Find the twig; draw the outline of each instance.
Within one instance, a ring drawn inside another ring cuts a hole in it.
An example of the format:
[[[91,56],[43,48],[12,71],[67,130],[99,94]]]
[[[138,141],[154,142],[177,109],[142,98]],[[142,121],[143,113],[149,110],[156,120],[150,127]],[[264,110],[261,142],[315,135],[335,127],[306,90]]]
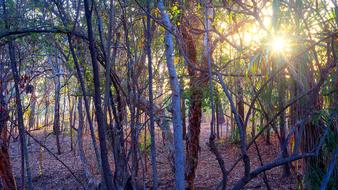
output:
[[[65,167],[71,174],[76,180],[83,188],[84,189],[86,189],[85,185],[83,183],[74,173],[63,161],[58,158],[58,156],[57,156],[43,144],[32,135],[26,130],[25,131],[28,136],[29,136],[42,147],[47,150],[48,153],[50,154]]]

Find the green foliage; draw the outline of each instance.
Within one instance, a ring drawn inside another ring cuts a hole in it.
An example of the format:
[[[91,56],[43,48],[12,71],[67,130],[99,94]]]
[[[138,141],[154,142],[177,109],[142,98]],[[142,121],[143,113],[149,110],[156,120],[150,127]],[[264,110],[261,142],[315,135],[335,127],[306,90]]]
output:
[[[260,66],[262,62],[263,57],[262,53],[258,52],[260,53],[254,54],[256,55],[251,56],[250,61],[248,66],[247,75],[249,72],[253,73],[257,73],[257,71]]]
[[[320,186],[323,178],[326,172],[326,170],[321,167],[323,166],[317,165],[313,166],[312,166],[308,173],[305,174],[304,179],[304,183],[306,186],[312,188],[309,190],[315,190],[320,189]],[[336,184],[337,182],[332,175],[329,180],[329,181],[328,185],[326,189],[331,190],[335,189]]]
[[[275,30],[278,30],[279,25],[280,11],[280,1],[278,0],[273,0],[272,6],[273,12],[272,25]]]
[[[181,10],[179,8],[179,4],[180,3],[176,2],[174,4],[173,2],[171,9],[169,11],[170,19],[179,26],[180,24],[180,22],[178,20],[180,13],[181,15]]]
[[[291,50],[284,54],[280,53],[286,59],[288,76],[285,99],[286,103],[316,85],[321,76],[320,67],[324,68],[332,57],[331,40],[322,40],[336,30],[334,7],[328,6],[331,1],[310,1],[298,0],[290,1],[272,0],[262,4],[258,2],[257,7],[250,1],[215,0],[211,2],[213,12],[210,32],[211,54],[213,65],[213,71],[222,73],[226,84],[232,93],[236,93],[240,80],[243,90],[244,102],[250,103],[255,93],[251,85],[258,89],[271,77],[279,66],[273,59],[275,52],[271,45],[273,35],[281,35],[286,37]],[[126,18],[129,35],[125,36],[125,31],[121,25],[122,3],[114,1],[114,20],[112,46],[118,32],[120,37],[113,69],[115,73],[114,80],[118,84],[123,104],[127,108],[132,108],[134,102],[128,99],[132,93],[127,90],[127,81],[133,81],[131,85],[136,88],[140,97],[148,99],[148,79],[146,51],[145,21],[146,13],[133,1],[126,1]],[[62,87],[61,96],[70,94],[72,98],[82,94],[76,76],[74,68],[74,61],[69,51],[69,46],[65,33],[42,33],[31,32],[13,35],[20,74],[34,74],[42,72],[48,77],[47,87],[40,88],[37,92],[40,100],[46,94],[50,93],[49,102],[53,103],[53,72],[48,70],[54,66],[56,53],[60,56],[59,62],[65,73],[61,78],[61,83],[65,85],[66,79],[70,83]],[[87,26],[82,4],[79,8],[79,14],[77,19],[75,14],[78,3],[69,2],[65,1],[64,10],[67,15],[68,24],[62,23],[54,3],[47,5],[41,1],[25,2],[5,0],[8,12],[7,19],[11,31],[42,29],[55,29],[70,30],[75,26],[73,38],[75,49],[84,79],[86,90],[89,95],[93,95],[94,87],[90,53],[88,49],[88,41],[77,35],[87,36]],[[178,27],[174,30],[177,40],[174,52],[174,61],[178,76],[183,86],[182,99],[186,104],[186,112],[188,113],[191,102],[190,98],[194,92],[200,98],[203,112],[209,115],[211,108],[209,85],[201,81],[201,85],[193,88],[187,85],[189,78],[188,66],[184,62],[183,53],[180,48],[187,48],[184,43],[180,44],[182,38],[186,38],[180,27],[182,19],[187,30],[191,35],[196,51],[196,66],[204,69],[203,50],[204,28],[203,24],[205,7],[204,2],[183,0],[182,8],[178,2],[164,1],[172,23]],[[337,113],[337,108],[333,108],[335,102],[336,78],[335,73],[330,70],[329,75],[321,88],[320,95],[323,101],[322,109],[311,115],[313,125],[319,129],[323,127],[330,128],[321,151],[322,165],[314,166],[310,173],[306,173],[306,179],[312,183],[314,188],[318,188],[334,149],[337,145],[337,134],[333,133],[334,124],[333,119]],[[169,77],[165,65],[165,58],[164,53],[165,47],[163,35],[165,30],[161,25],[161,16],[159,10],[156,6],[157,1],[151,1],[152,56],[153,60],[154,96],[163,94],[162,98],[155,99],[155,103],[164,107],[166,111],[170,110],[171,100]],[[254,105],[260,109],[261,104],[270,117],[279,111],[277,91],[281,84],[277,75],[262,91],[258,98],[261,103]],[[96,10],[101,15],[103,27],[103,36],[105,45],[107,41],[110,2],[100,1],[96,4],[96,9],[92,14],[94,36],[97,49],[97,57],[101,61],[103,56],[98,32]],[[215,80],[214,87],[214,100],[229,110],[229,103],[221,88]],[[127,74],[128,57],[126,49],[127,37],[133,61],[133,71],[136,77],[131,80]],[[149,153],[150,142],[150,135],[144,140],[145,135],[142,131],[138,140],[141,151]],[[105,68],[100,65],[101,98],[104,93]],[[237,125],[230,136],[230,142],[237,144],[240,139]],[[0,14],[0,34],[7,32],[3,10]],[[125,112],[125,122],[132,121],[130,110]],[[307,101],[305,97],[298,102],[300,107],[306,106]],[[4,64],[10,63],[5,49],[3,59]],[[29,104],[29,98],[23,94],[24,107]],[[263,122],[256,126],[258,132],[263,130]],[[27,107],[24,119],[28,118],[31,108]],[[302,83],[304,89],[294,85],[296,81]],[[286,115],[292,117],[293,112],[286,109]],[[139,0],[140,4],[145,8],[146,0]],[[0,42],[5,45],[9,40],[4,38]],[[66,119],[66,134],[70,134]],[[114,134],[108,134],[108,140],[111,141]],[[334,183],[331,178],[329,185],[330,189]],[[113,100],[116,93],[112,85]],[[53,104],[48,109],[53,113]],[[12,111],[14,105],[9,105]],[[168,125],[170,119],[165,119]],[[293,73],[288,72],[292,69]]]
[[[230,143],[235,144],[239,144],[240,142],[240,138],[239,129],[236,125],[235,127],[235,129],[230,135]]]
[[[140,149],[142,152],[146,152],[148,155],[150,152],[150,148],[151,140],[149,132],[148,131],[146,140],[145,138],[145,130],[144,130],[140,133],[139,137],[139,141],[142,141],[139,144]],[[144,142],[144,138],[145,140],[145,141]]]
[[[209,87],[210,86],[204,86],[206,87],[196,87],[198,88],[194,90],[196,90],[202,94],[202,111],[205,112],[210,112],[211,108],[210,96]],[[191,89],[186,89],[188,90],[184,90],[182,94],[182,98],[184,98],[186,102],[188,108],[190,105],[190,97],[192,92]],[[214,91],[213,97],[214,95],[214,100],[216,100],[218,98],[216,93]]]
[[[256,128],[258,132],[261,132],[263,129],[264,125],[258,124],[256,124]]]
[[[311,164],[311,168],[308,173],[305,174],[304,179],[304,183],[309,187],[313,189],[319,189],[320,186],[327,169],[332,158],[333,153],[338,145],[336,140],[338,137],[334,130],[335,126],[334,119],[337,113],[337,110],[327,109],[323,109],[319,111],[312,114],[311,119],[313,126],[319,127],[323,127],[328,129],[328,134],[325,139],[324,143],[320,152],[319,158],[314,159],[319,159],[323,162],[314,162]],[[334,176],[331,176],[327,189],[334,189],[335,185],[338,182],[334,180]]]

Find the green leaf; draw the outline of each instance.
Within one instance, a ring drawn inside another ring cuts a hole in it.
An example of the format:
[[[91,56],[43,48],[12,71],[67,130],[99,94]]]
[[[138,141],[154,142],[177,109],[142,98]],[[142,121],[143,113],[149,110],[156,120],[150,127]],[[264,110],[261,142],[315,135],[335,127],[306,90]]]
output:
[[[248,71],[252,70],[250,71],[254,72],[253,68],[253,64],[254,66],[255,62],[259,56],[260,57],[261,57],[261,53],[259,53],[253,56],[251,56],[250,61],[248,67]]]

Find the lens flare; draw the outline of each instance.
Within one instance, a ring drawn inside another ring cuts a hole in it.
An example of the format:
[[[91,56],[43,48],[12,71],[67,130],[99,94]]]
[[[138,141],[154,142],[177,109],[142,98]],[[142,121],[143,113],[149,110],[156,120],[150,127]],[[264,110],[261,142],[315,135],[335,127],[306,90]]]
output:
[[[283,37],[277,36],[273,38],[271,42],[271,46],[273,51],[276,52],[280,52],[285,51],[287,47],[286,45],[286,41]]]

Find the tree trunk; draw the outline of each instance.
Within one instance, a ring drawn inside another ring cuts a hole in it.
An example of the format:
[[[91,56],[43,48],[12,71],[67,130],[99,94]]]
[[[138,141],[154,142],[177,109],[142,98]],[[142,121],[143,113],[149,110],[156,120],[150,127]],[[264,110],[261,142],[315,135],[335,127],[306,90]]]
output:
[[[32,181],[31,172],[29,164],[29,160],[27,146],[25,130],[24,123],[22,106],[19,87],[20,79],[19,73],[17,67],[17,63],[15,53],[15,48],[13,44],[14,42],[15,44],[15,39],[10,38],[9,40],[8,47],[11,68],[14,80],[15,97],[16,105],[17,116],[19,132],[21,149],[21,162],[22,186],[24,190],[25,183],[24,168],[26,169],[27,179],[28,180],[27,187],[30,190],[32,190]],[[7,14],[6,4],[5,1],[2,1],[4,19],[5,23],[5,27],[7,31],[8,30],[10,29],[10,24],[8,23]]]
[[[2,109],[1,113],[1,116],[0,121],[1,119],[0,128],[0,189],[9,190],[15,190],[17,189],[15,179],[12,170],[12,166],[10,160],[8,149],[8,145],[7,138],[8,140],[7,133],[7,122],[3,116],[6,114]]]
[[[74,104],[74,108],[73,123],[71,124],[74,128],[76,124],[76,119],[77,121],[76,116],[76,108]],[[76,156],[76,144],[73,148],[73,155]],[[74,101],[76,102],[76,98]],[[86,125],[82,126],[85,127],[85,126]],[[99,161],[98,159],[97,161]]]
[[[216,133],[217,139],[221,139],[220,138],[222,131],[222,124],[224,121],[223,117],[223,113],[219,97],[218,93],[217,95],[216,102],[216,107],[215,105],[216,109]]]
[[[9,117],[6,103],[2,92],[4,92],[6,87],[5,81],[7,81],[2,78],[2,74],[4,73],[4,67],[3,69],[4,64],[0,64],[0,93],[0,146],[0,189],[11,189],[16,190],[17,188],[14,176],[12,170],[12,166],[10,160],[8,149],[8,141],[7,126],[7,122]]]
[[[17,67],[17,64],[15,56],[15,51],[12,40],[11,42],[10,40],[8,48],[10,56],[11,67],[14,80],[15,95],[17,116],[18,122],[19,133],[21,146],[21,155],[23,161],[24,159],[24,168],[26,169],[27,181],[27,188],[30,190],[33,188],[32,183],[31,170],[29,165],[29,161],[26,138],[23,115],[22,106],[20,95],[20,91],[19,87],[20,79]],[[22,182],[23,188],[25,184],[23,178],[23,184]]]
[[[71,34],[68,33],[67,36],[69,47],[74,63],[76,71],[78,81],[79,81],[82,93],[84,97],[85,108],[86,110],[86,115],[89,125],[90,132],[92,143],[94,150],[98,167],[99,168],[101,168],[101,163],[99,158],[99,154],[98,150],[95,136],[95,132],[93,124],[93,120],[90,116],[90,97],[88,102],[88,100],[85,85],[84,79],[83,79],[81,71],[81,67],[78,61],[73,43],[72,44]],[[68,18],[62,6],[63,5],[58,2],[56,4],[60,13],[60,16],[62,21],[65,26],[68,26],[68,22],[66,18]],[[74,115],[74,119],[75,117],[77,115]],[[74,120],[74,125],[75,123],[75,118]]]
[[[182,120],[183,136],[183,140],[186,140],[187,135],[186,126],[186,105],[184,95],[184,88],[185,84],[183,78],[181,78],[180,83],[180,90],[181,104],[181,108]]]
[[[45,135],[47,132],[47,130],[49,126],[48,123],[49,125],[48,117],[49,113],[48,115],[49,111],[49,96],[46,94],[48,93],[47,90],[48,92],[47,85],[47,80],[45,79],[44,85],[45,95],[46,99],[45,97],[45,109],[44,124],[45,122],[44,131]]]
[[[148,77],[149,87],[148,85],[149,93],[149,98],[150,108],[149,112],[150,112],[149,116],[150,120],[150,126],[151,146],[151,151],[152,171],[152,175],[153,189],[157,189],[158,185],[157,165],[156,156],[156,149],[155,132],[155,128],[154,130],[155,124],[154,120],[153,99],[153,75],[152,66],[151,45],[151,19],[149,14],[147,14],[147,25],[145,33],[147,37],[147,42],[146,46],[148,62]],[[147,11],[150,12],[150,0],[147,0]]]
[[[95,42],[93,30],[92,25],[92,9],[88,6],[90,5],[89,0],[84,0],[85,14],[86,19],[87,23],[87,29],[89,41],[89,49],[90,51],[93,70],[94,80],[94,102],[95,108],[98,127],[99,138],[101,154],[102,174],[103,180],[107,190],[113,189],[112,175],[108,159],[108,152],[106,142],[106,133],[105,131],[106,125],[103,114],[101,104],[100,83],[99,70],[99,66],[97,62],[97,55],[95,47]]]
[[[55,88],[55,94],[54,113],[54,118],[53,131],[56,136],[56,140],[57,152],[60,156],[61,152],[61,150],[59,137],[60,131],[60,90],[61,86],[60,81],[60,72],[58,60],[57,63],[55,63],[55,75],[56,75],[54,80]],[[57,60],[59,59],[57,58],[55,59]]]
[[[231,128],[230,132],[230,136],[235,135],[236,130],[234,118],[232,113],[231,112],[230,110],[230,126]]]
[[[65,115],[66,101],[66,97],[64,94],[63,99],[63,103],[62,101],[63,105],[62,112],[62,117],[61,126],[60,130],[63,135],[64,138],[64,133],[63,133],[65,129],[64,126],[65,128],[64,124],[65,120]]]
[[[286,142],[286,134],[285,115],[285,111],[284,111],[280,114],[279,118],[280,136],[280,147],[282,152],[282,156],[283,158],[287,158],[289,156],[288,153],[287,149],[288,145]],[[286,73],[282,72],[279,77],[278,94],[278,105],[280,110],[284,108],[285,104],[285,96],[286,96],[285,92],[287,89],[286,90],[285,79],[285,74]],[[287,177],[291,175],[289,163],[288,163],[283,166],[283,176]],[[275,62],[277,63],[277,64],[281,62],[279,61]]]
[[[68,97],[69,107],[70,105],[69,110],[69,122],[70,138],[70,151],[73,151],[73,128],[74,128],[73,124],[73,120],[74,104],[76,102],[71,102],[71,97],[69,93],[69,90],[68,93]]]
[[[239,115],[242,121],[244,121],[244,102],[243,89],[242,84],[240,80],[238,80],[237,83],[237,90],[236,105],[238,112]]]
[[[70,35],[68,35],[68,40],[69,46],[74,62],[77,74],[77,78],[80,84],[81,90],[84,97],[84,101],[86,113],[86,117],[88,121],[89,125],[90,132],[92,143],[94,150],[98,167],[101,168],[99,153],[97,146],[95,135],[95,132],[93,124],[93,120],[90,114],[90,101],[88,101],[85,85],[85,83],[81,73],[80,65],[77,58],[73,44]],[[75,123],[75,118],[74,121]]]
[[[266,145],[271,145],[271,141],[270,138],[271,130],[269,126],[266,130],[266,138],[265,139]],[[271,126],[275,124],[273,122]]]
[[[165,43],[165,50],[168,72],[169,72],[171,91],[172,89],[172,108],[174,136],[175,152],[175,170],[176,190],[182,190],[185,188],[184,179],[184,155],[183,140],[182,119],[180,97],[181,91],[175,67],[173,58],[174,52],[174,48],[172,36],[170,32],[166,30],[164,39]],[[161,12],[161,14],[164,24],[168,28],[173,28],[170,22],[169,15],[165,12],[163,2],[159,0],[158,7]]]
[[[33,89],[31,93],[30,102],[30,106],[29,119],[28,123],[29,127],[29,130],[32,130],[34,126],[35,122],[35,115],[36,99],[35,90],[33,86]],[[30,144],[30,138],[28,137],[27,136],[28,140],[28,144]]]
[[[186,140],[187,133],[186,130],[186,109],[185,100],[183,96],[183,91],[184,91],[183,87],[184,85],[182,80],[181,85],[181,105],[182,121],[183,135],[183,139]]]
[[[193,38],[186,27],[182,25],[181,29],[183,40],[184,50],[190,63],[188,68],[189,78],[190,78],[189,87],[191,91],[190,99],[189,116],[189,133],[187,134],[186,149],[186,165],[185,178],[187,182],[187,189],[194,189],[194,181],[196,170],[198,163],[198,153],[200,149],[199,142],[200,131],[202,112],[202,102],[203,90],[207,85],[207,81],[205,77],[200,75],[194,67],[198,65],[197,58],[197,54],[196,49]]]
[[[92,185],[97,185],[94,183],[96,183],[94,178],[90,170],[88,161],[87,161],[83,147],[83,142],[82,138],[83,134],[83,128],[84,122],[82,108],[82,99],[80,96],[78,103],[78,109],[79,121],[79,125],[77,131],[77,137],[79,154],[80,160],[82,164],[83,170],[84,168],[84,173],[89,187],[91,187],[88,189],[93,189]]]
[[[252,124],[251,135],[252,139],[255,137],[256,133],[256,112],[257,111],[253,110],[252,115]]]

